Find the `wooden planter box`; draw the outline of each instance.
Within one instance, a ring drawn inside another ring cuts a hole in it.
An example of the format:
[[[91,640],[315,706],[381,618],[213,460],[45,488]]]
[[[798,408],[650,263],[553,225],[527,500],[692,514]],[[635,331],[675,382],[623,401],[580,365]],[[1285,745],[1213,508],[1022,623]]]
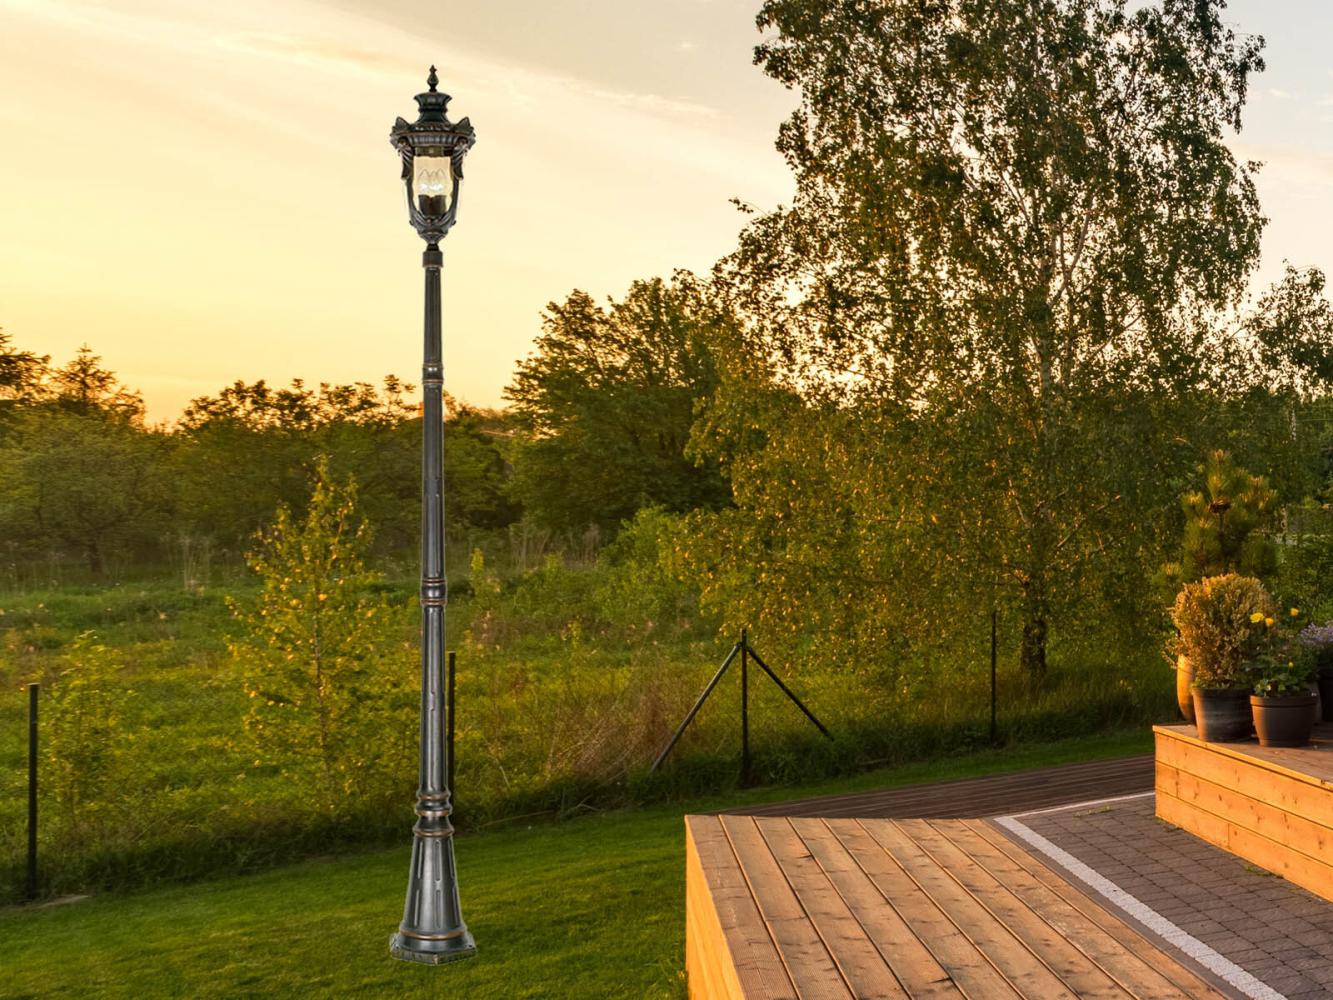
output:
[[[1253,740],[1235,743],[1205,743],[1197,738],[1193,725],[1154,726],[1156,746],[1156,816],[1324,898],[1333,901],[1333,726],[1326,723],[1316,728],[1315,742],[1308,748],[1262,748]]]

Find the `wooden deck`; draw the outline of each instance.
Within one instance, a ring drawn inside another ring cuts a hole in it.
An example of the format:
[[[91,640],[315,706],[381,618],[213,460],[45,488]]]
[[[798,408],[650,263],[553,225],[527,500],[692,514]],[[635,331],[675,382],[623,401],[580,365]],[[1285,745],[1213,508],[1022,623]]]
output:
[[[1329,900],[1333,900],[1333,724],[1318,726],[1312,747],[1295,749],[1263,748],[1253,741],[1233,743],[1203,743],[1191,725],[1156,726],[1156,808],[1158,817]]]
[[[974,818],[1018,813],[1090,800],[1152,791],[1154,784],[1154,756],[1144,755],[1054,766],[988,776],[746,807],[733,812],[757,816],[866,817],[901,818]]]
[[[1218,998],[1220,994],[982,820],[920,820],[788,818],[726,815],[687,817],[686,964],[690,997],[759,1000],[850,1000],[854,998],[969,998],[973,1000],[1067,1000],[1071,998]]]

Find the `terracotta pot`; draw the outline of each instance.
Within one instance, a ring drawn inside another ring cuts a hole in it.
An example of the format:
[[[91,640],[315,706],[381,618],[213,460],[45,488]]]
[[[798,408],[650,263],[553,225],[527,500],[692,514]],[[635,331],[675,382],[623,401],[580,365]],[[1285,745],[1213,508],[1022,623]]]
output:
[[[1275,697],[1251,695],[1249,700],[1252,709],[1255,728],[1260,744],[1267,747],[1300,747],[1309,743],[1314,721],[1311,711],[1317,700],[1316,695],[1306,694]]]
[[[1194,688],[1193,695],[1196,722],[1199,738],[1207,742],[1234,742],[1246,740],[1250,735],[1253,722],[1248,693],[1244,689],[1226,690],[1205,690]]]
[[[1191,687],[1194,674],[1193,665],[1189,658],[1183,654],[1177,656],[1176,667],[1176,690],[1178,706],[1184,720],[1190,724],[1195,724],[1196,719]]]

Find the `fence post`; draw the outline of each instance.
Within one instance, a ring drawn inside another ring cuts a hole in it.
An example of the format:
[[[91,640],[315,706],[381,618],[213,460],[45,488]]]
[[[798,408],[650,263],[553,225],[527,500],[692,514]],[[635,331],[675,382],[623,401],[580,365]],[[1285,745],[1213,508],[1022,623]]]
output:
[[[29,705],[29,745],[27,865],[26,898],[33,901],[38,895],[37,845],[38,823],[38,704],[39,684],[35,682],[28,685]]]
[[[997,720],[997,612],[994,608],[991,615],[990,658],[990,741],[993,746],[998,742]]]
[[[748,630],[743,627],[741,639],[741,717],[742,743],[740,783],[743,788],[748,784],[750,777],[750,756],[748,714]]]

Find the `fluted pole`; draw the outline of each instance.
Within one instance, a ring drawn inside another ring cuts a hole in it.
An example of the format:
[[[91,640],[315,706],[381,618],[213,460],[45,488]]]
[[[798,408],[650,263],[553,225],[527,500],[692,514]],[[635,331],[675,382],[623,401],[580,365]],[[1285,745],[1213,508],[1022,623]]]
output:
[[[422,608],[421,658],[422,676],[419,777],[412,857],[403,920],[391,941],[391,954],[405,960],[436,964],[473,956],[476,946],[462,918],[456,878],[446,753],[445,672],[445,612],[447,589],[444,566],[443,427],[443,380],[441,334],[441,252],[437,243],[430,243],[423,255],[425,274],[424,360],[422,378],[423,406],[423,504],[420,601]]]

